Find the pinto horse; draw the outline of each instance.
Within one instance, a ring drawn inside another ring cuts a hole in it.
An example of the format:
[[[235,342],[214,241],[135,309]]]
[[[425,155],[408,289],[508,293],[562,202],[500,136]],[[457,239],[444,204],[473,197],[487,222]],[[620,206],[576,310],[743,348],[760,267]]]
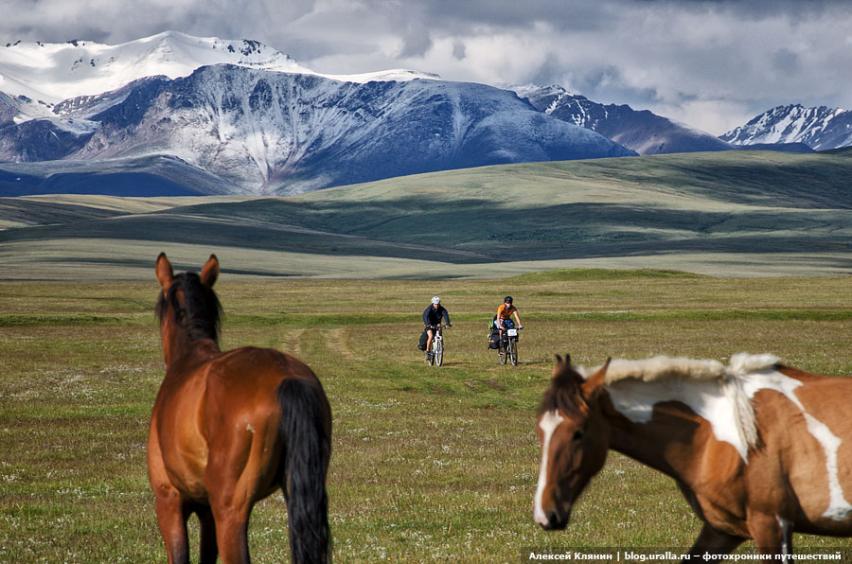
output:
[[[275,350],[247,347],[221,352],[218,342],[220,305],[212,288],[219,274],[219,262],[213,254],[199,273],[175,274],[165,254],[158,255],[155,272],[161,288],[157,307],[166,374],[153,407],[147,451],[149,480],[156,498],[156,513],[170,563],[189,562],[187,519],[195,512],[201,524],[200,562],[214,562],[219,555],[225,563],[250,562],[247,539],[250,513],[254,504],[280,488],[286,497],[292,561],[298,563],[330,561],[325,480],[331,452],[331,409],[321,384],[312,371],[299,360]]]
[[[738,354],[725,366],[717,361],[659,357],[642,361],[609,361],[589,375],[571,366],[570,357],[558,358],[550,386],[545,394],[538,414],[537,431],[543,451],[534,503],[534,520],[546,530],[563,529],[568,525],[573,506],[594,475],[602,469],[610,448],[672,477],[703,525],[690,554],[727,554],[750,538],[760,551],[785,560],[791,556],[793,532],[835,536],[852,536],[852,477],[852,379],[817,376],[781,364],[775,356]]]

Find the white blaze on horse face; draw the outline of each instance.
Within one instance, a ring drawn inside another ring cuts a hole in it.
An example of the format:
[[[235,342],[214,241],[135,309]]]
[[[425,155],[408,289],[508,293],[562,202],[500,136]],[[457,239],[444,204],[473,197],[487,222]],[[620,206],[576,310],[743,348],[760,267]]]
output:
[[[539,427],[543,433],[542,452],[542,456],[537,489],[534,500],[534,520],[541,525],[548,525],[548,519],[542,508],[542,500],[543,494],[547,481],[547,468],[550,443],[554,432],[559,425],[565,419],[555,410],[551,410],[543,414],[539,423]]]

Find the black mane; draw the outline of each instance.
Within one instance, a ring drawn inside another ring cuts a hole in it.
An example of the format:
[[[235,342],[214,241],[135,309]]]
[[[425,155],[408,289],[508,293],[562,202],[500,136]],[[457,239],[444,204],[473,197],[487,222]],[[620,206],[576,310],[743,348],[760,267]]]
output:
[[[583,382],[583,377],[569,365],[566,365],[561,368],[559,373],[554,376],[549,387],[545,393],[539,408],[538,415],[548,411],[557,410],[561,410],[567,413],[580,412],[579,406],[585,404],[579,382]]]
[[[173,282],[166,295],[161,293],[156,307],[156,315],[162,323],[171,305],[175,321],[186,330],[187,334],[191,340],[208,339],[218,341],[222,310],[220,303],[214,291],[202,283],[198,274],[187,272],[175,276]],[[181,289],[185,300],[183,306],[179,302],[177,295]]]

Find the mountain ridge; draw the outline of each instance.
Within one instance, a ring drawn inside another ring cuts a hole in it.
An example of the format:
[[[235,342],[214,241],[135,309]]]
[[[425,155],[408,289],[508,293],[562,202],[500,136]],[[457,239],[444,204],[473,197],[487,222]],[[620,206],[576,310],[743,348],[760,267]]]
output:
[[[731,150],[731,146],[710,134],[702,132],[646,110],[636,110],[625,104],[600,104],[580,94],[571,92],[558,85],[539,86],[528,85],[514,88],[519,95],[527,99],[536,109],[570,123],[593,130],[614,141],[643,155],[685,152],[697,152]]]
[[[807,107],[797,103],[779,106],[769,109],[755,116],[745,124],[720,135],[720,139],[735,145],[745,146],[766,143],[803,143],[815,150],[820,151],[835,149],[852,145],[852,112],[841,108],[833,108],[826,106]]]
[[[557,85],[499,88],[479,83],[444,81],[432,74],[403,69],[348,75],[320,74],[298,63],[288,55],[253,39],[228,40],[169,31],[116,45],[77,40],[61,43],[10,43],[0,47],[0,159],[11,162],[44,162],[43,172],[32,175],[27,186],[13,185],[19,193],[61,188],[60,183],[42,181],[50,173],[73,182],[68,189],[81,190],[78,173],[54,161],[88,161],[85,176],[106,190],[105,178],[121,179],[123,192],[162,194],[153,184],[158,177],[181,193],[198,191],[179,182],[201,176],[206,193],[287,194],[422,172],[505,163],[731,150],[751,146],[759,149],[798,152],[852,144],[852,113],[830,108],[815,109],[840,139],[815,141],[804,134],[805,124],[791,132],[763,133],[757,130],[781,126],[759,116],[730,136],[731,143],[646,110],[635,110],[628,105],[602,104]],[[808,110],[797,104],[781,108],[787,113]],[[137,186],[127,174],[141,175]],[[125,175],[116,168],[128,165]]]
[[[503,163],[627,156],[636,154],[593,132],[541,114],[511,92],[480,84],[417,79],[404,81],[343,82],[315,75],[270,72],[231,65],[210,65],[179,78],[153,77],[140,79],[115,91],[58,105],[62,115],[50,120],[30,120],[0,127],[0,158],[7,160],[92,160],[171,155],[220,177],[237,192],[262,194],[298,192],[419,172]]]
[[[169,30],[154,35],[113,45],[83,40],[72,40],[64,43],[16,42],[0,46],[0,90],[14,96],[23,95],[48,106],[70,98],[97,95],[120,88],[138,79],[162,75],[173,79],[190,75],[196,68],[218,64],[227,64],[276,72],[316,75],[351,82],[367,82],[371,80],[408,80],[416,78],[437,78],[436,75],[405,69],[392,69],[352,75],[335,75],[319,73],[300,64],[287,54],[256,40],[250,39],[223,39],[216,37],[198,37],[175,31]]]

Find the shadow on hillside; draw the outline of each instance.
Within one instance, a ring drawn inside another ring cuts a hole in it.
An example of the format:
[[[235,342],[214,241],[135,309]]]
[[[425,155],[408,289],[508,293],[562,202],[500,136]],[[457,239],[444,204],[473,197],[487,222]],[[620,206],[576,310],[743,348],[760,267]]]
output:
[[[725,212],[673,209],[623,204],[572,203],[525,208],[522,201],[507,202],[466,198],[448,202],[432,197],[404,197],[386,201],[285,200],[273,199],[189,206],[152,213],[100,219],[89,218],[57,225],[11,229],[0,232],[0,242],[73,238],[118,239],[233,247],[330,255],[393,257],[457,263],[469,263],[622,256],[688,252],[784,253],[797,252],[849,252],[852,242],[836,235],[837,230],[852,228],[852,217],[846,210],[764,210]]]

